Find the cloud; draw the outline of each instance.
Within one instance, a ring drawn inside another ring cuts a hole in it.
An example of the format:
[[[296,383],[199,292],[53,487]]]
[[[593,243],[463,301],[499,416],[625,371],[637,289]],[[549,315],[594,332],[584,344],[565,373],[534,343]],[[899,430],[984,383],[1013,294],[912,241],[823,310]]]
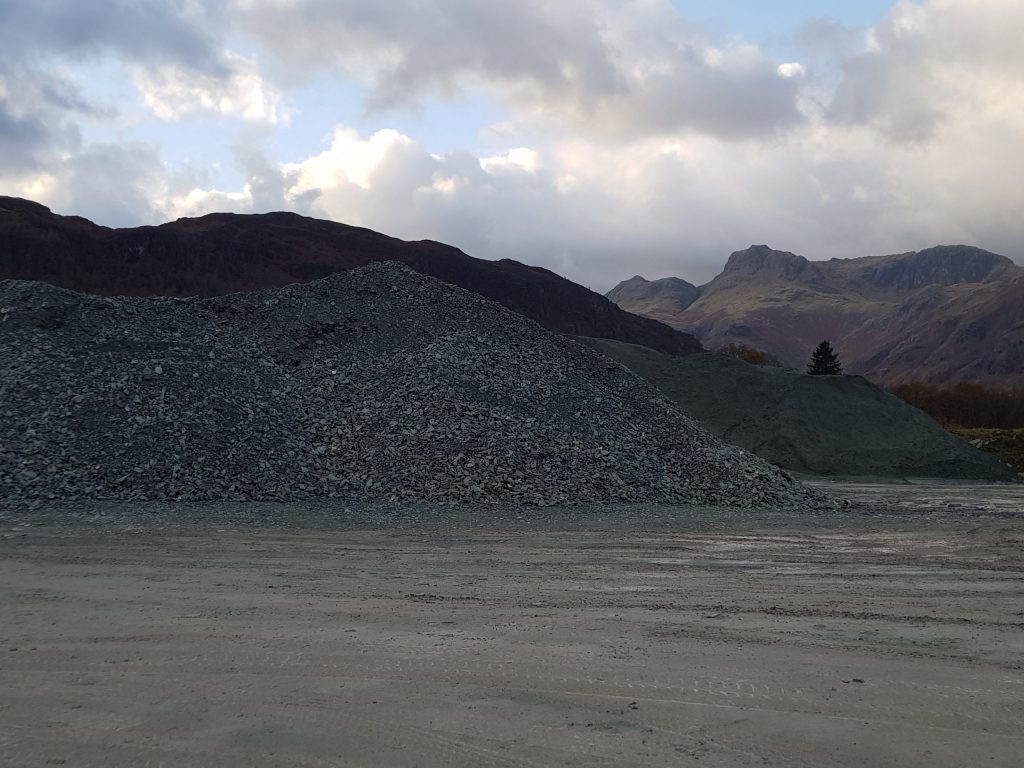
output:
[[[161,120],[174,120],[195,113],[215,114],[268,124],[285,123],[288,117],[281,95],[264,82],[255,61],[228,51],[224,42],[224,2],[192,0],[5,0],[0,6],[0,181],[2,191],[39,199],[59,209],[93,218],[103,224],[123,226],[156,221],[175,210],[174,201],[202,185],[203,173],[169,170],[162,161],[160,146],[124,139],[112,142],[102,137],[126,126],[118,114],[122,106],[92,80],[131,73],[143,103]],[[258,183],[253,185],[257,205],[266,202]],[[99,138],[88,144],[82,138],[86,131]]]
[[[76,0],[6,0],[0,7],[0,45],[6,61],[20,61],[32,64],[53,56],[79,61],[114,52],[123,59],[137,63],[176,63],[213,74],[227,74],[215,30],[222,28],[221,2],[195,2],[191,0]]]
[[[798,32],[802,48],[778,62],[744,40],[712,41],[661,0],[482,3],[477,0],[222,0],[152,0],[153,19],[169,25],[168,37],[148,51],[118,20],[83,18],[75,38],[75,8],[115,7],[131,17],[143,3],[14,3],[0,4],[0,43],[10,42],[15,55],[0,58],[0,188],[109,224],[149,223],[220,210],[248,213],[287,209],[361,225],[400,237],[447,241],[476,256],[541,264],[601,290],[638,271],[651,278],[673,274],[701,283],[715,276],[729,251],[762,242],[817,258],[900,252],[944,242],[967,242],[1020,258],[1024,123],[1024,55],[1014,31],[1024,25],[1024,6],[1016,0],[933,0],[901,3],[870,29],[853,29],[828,20],[811,21]],[[334,125],[323,147],[288,143],[330,126],[308,125],[286,130],[288,88],[325,88],[353,75],[366,85],[369,105],[410,108],[450,96],[494,98],[508,110],[479,135],[486,146],[438,154],[416,134],[415,119],[390,122],[381,113],[359,125]],[[99,131],[109,109],[66,66],[97,58],[133,74],[156,117],[245,125],[223,142],[239,176],[166,163],[162,147]],[[3,21],[23,21],[28,40],[17,39]],[[45,31],[37,6],[53,14]]]
[[[779,65],[777,68],[779,75],[785,78],[801,77],[806,74],[806,69],[803,64],[796,62],[787,62]]]
[[[517,147],[492,156],[481,158],[480,162],[481,168],[489,173],[520,172],[535,173],[540,165],[540,157],[537,152],[527,147]]]
[[[1016,32],[1024,23],[1024,5],[1014,0],[931,0],[922,4],[901,0],[881,23],[859,33],[830,29],[834,41],[843,43],[835,50],[842,76],[827,109],[827,116],[834,123],[869,126],[896,142],[926,142],[940,133],[947,121],[957,121],[970,111],[976,119],[988,111],[1015,112],[1014,120],[1024,111],[1022,80],[1024,57]]]
[[[50,132],[44,123],[35,116],[14,114],[7,102],[0,97],[0,173],[19,172],[37,169],[39,162],[36,154],[50,142]]]
[[[72,78],[56,65],[58,61],[79,61],[113,47],[122,54],[136,55],[180,45],[182,55],[204,58],[202,37],[181,34],[181,25],[175,25],[166,13],[172,9],[172,3],[155,3],[143,26],[133,29],[143,10],[138,3],[103,3],[90,0],[68,3],[57,0],[8,0],[0,5],[0,130],[0,172],[25,184],[26,172],[39,177],[39,172],[61,162],[63,156],[80,148],[79,119],[102,116],[106,110],[83,95]],[[159,32],[165,26],[169,35],[165,38]]]
[[[618,140],[681,130],[692,130],[733,138],[770,135],[800,122],[796,84],[754,46],[743,44],[716,47],[686,25],[667,1],[645,0],[623,3],[610,0],[522,0],[512,3],[481,3],[476,0],[404,0],[382,3],[371,0],[235,0],[232,7],[234,20],[298,72],[340,72],[361,78],[371,86],[367,104],[372,108],[415,108],[428,98],[450,96],[472,87],[494,88],[522,118],[556,122],[575,131]]]
[[[296,171],[271,163],[260,150],[241,144],[233,148],[235,166],[246,178],[239,191],[228,191],[204,188],[201,184],[206,181],[188,173],[180,175],[177,185],[162,188],[163,193],[157,204],[164,219],[198,216],[213,212],[254,213],[289,210],[309,215],[312,211],[311,205],[321,193],[319,189],[299,189]]]
[[[289,116],[282,104],[282,95],[265,83],[255,62],[232,52],[226,50],[223,63],[229,71],[215,75],[191,71],[178,65],[136,68],[135,83],[147,106],[161,119],[175,121],[187,115],[205,112],[238,117],[246,120],[274,125],[288,121]]]
[[[173,182],[162,163],[156,146],[139,143],[122,144],[91,144],[54,166],[44,176],[28,181],[43,194],[35,196],[57,210],[83,216],[109,226],[136,226],[159,219],[162,214],[158,201]]]
[[[71,84],[61,74],[40,72],[26,69],[17,62],[0,63],[0,177],[9,174],[22,175],[27,172],[38,172],[57,160],[61,152],[74,152],[80,147],[81,141],[77,120],[101,115],[104,111],[79,96]]]
[[[116,119],[119,106],[95,95],[89,67],[114,62],[113,72],[132,71],[146,104],[162,119],[175,119],[187,113],[204,110],[269,123],[281,122],[285,116],[277,92],[265,85],[254,62],[226,50],[222,38],[225,26],[222,0],[74,0],[5,0],[0,6],[0,132],[4,159],[0,160],[0,171],[23,171],[54,165],[79,148],[82,121],[101,122]]]
[[[176,204],[179,215],[221,210],[252,212],[290,208],[410,239],[433,239],[452,243],[477,256],[514,259],[544,265],[587,284],[607,289],[621,277],[624,262],[643,262],[645,271],[660,274],[680,273],[694,280],[711,279],[728,251],[765,238],[787,247],[834,247],[860,236],[865,218],[877,217],[893,201],[857,195],[857,190],[869,188],[879,168],[858,158],[824,164],[808,162],[795,150],[766,163],[755,145],[738,148],[707,137],[671,142],[645,139],[626,148],[580,139],[559,142],[545,149],[521,147],[482,157],[459,151],[438,157],[399,131],[383,130],[364,137],[352,128],[338,127],[325,151],[299,162],[273,167],[259,157],[240,193],[193,193]],[[847,224],[836,225],[837,212],[852,213]],[[256,180],[272,193],[258,199]]]

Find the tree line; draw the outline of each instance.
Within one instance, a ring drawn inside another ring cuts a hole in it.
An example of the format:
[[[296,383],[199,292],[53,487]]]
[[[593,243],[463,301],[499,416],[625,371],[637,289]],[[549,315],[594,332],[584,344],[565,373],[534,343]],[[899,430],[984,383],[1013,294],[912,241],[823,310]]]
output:
[[[1013,429],[1024,427],[1024,388],[1007,389],[989,388],[975,383],[961,383],[949,386],[939,386],[918,382],[910,382],[889,387],[890,391],[908,403],[924,411],[941,424],[948,427]]]

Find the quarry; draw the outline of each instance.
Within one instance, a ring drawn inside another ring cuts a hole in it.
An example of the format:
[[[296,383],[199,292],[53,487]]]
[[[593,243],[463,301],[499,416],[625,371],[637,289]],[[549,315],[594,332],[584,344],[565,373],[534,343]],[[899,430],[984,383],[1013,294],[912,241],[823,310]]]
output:
[[[389,262],[286,288],[203,299],[96,297],[25,281],[1,282],[0,457],[0,763],[6,765],[507,766],[1017,765],[1024,721],[1024,495],[1006,468],[855,378],[821,385],[705,355],[670,358],[642,347],[560,336],[488,300]],[[825,429],[801,399],[848,420],[842,431]]]

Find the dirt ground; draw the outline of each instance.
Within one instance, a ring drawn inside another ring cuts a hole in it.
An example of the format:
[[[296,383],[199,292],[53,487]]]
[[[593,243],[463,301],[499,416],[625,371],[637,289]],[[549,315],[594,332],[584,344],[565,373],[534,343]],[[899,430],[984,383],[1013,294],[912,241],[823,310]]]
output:
[[[833,519],[774,521],[718,509],[687,515],[602,519],[599,523],[460,525],[253,527],[146,524],[127,529],[90,525],[23,524],[10,515],[0,525],[0,762],[1,766],[490,766],[536,768],[543,766],[1020,766],[1024,741],[1024,488],[1007,486],[916,486],[826,483],[860,505]]]

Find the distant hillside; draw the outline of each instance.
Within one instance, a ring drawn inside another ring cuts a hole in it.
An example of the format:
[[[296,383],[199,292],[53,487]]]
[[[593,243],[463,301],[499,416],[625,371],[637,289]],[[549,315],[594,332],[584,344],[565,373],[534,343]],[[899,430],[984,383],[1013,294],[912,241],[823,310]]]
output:
[[[693,292],[680,292],[676,277],[648,282],[637,276],[620,284],[607,295],[622,308],[652,317],[694,334],[710,349],[738,342],[758,348],[793,366],[803,367],[817,342],[828,338],[838,351],[847,371],[885,382],[920,380],[936,384],[969,380],[999,386],[1024,386],[1024,271],[1008,258],[969,246],[942,246],[904,254],[818,262],[761,245],[731,255],[721,275]]]
[[[365,229],[288,213],[256,215],[215,214],[154,226],[125,229],[102,228],[81,217],[55,215],[45,206],[18,198],[0,197],[0,279],[37,280],[82,292],[110,295],[208,296],[270,288],[314,279],[377,261],[401,261],[417,271],[488,297],[554,331],[621,340],[653,347],[668,354],[681,355],[701,351],[701,345],[693,337],[655,321],[626,312],[602,296],[548,271],[510,260],[490,261],[473,258],[453,247],[432,241],[406,242]]]
[[[621,283],[608,293],[607,297],[621,307],[632,307],[629,311],[671,324],[676,319],[677,315],[695,302],[700,294],[700,289],[692,284],[679,278],[671,277],[649,282],[639,275]]]
[[[722,439],[740,446],[784,468],[811,474],[853,476],[937,477],[1010,481],[1015,473],[1006,466],[943,429],[929,416],[858,376],[806,376],[791,370],[751,365],[731,357],[710,353],[677,358],[638,346],[611,341],[582,339],[657,387],[684,411]]]

